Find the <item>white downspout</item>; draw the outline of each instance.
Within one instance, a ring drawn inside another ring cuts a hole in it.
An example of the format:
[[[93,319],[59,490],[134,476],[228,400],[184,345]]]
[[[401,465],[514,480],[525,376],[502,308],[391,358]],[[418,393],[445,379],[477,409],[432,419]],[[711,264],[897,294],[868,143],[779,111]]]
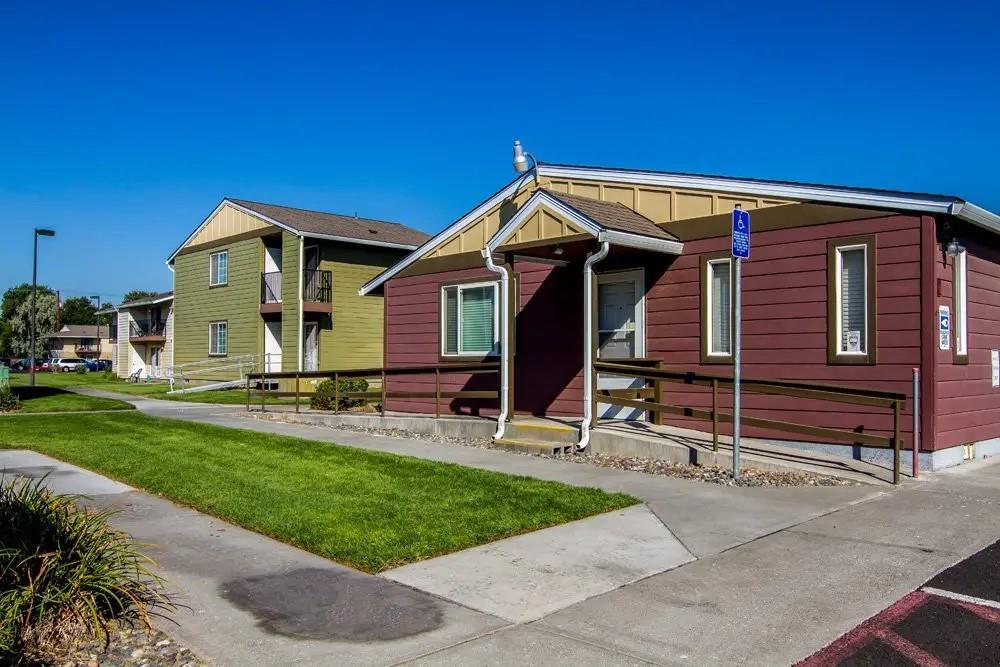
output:
[[[300,236],[298,266],[298,299],[298,318],[297,363],[296,367],[298,371],[302,372],[303,344],[303,338],[304,334],[303,329],[304,320],[303,313],[303,280],[304,268],[303,264],[304,258],[304,236]]]
[[[503,437],[508,414],[510,345],[508,344],[510,336],[509,325],[509,284],[510,276],[508,267],[495,264],[493,260],[491,249],[487,247],[481,251],[486,263],[486,268],[500,275],[501,306],[500,311],[500,335],[501,357],[500,382],[500,393],[501,403],[496,432],[493,439],[499,439]]]
[[[584,382],[584,401],[583,418],[580,431],[580,439],[575,448],[579,451],[585,450],[589,444],[590,436],[590,425],[593,414],[593,393],[595,384],[593,370],[593,341],[592,341],[594,305],[593,282],[593,266],[603,259],[608,255],[610,247],[609,242],[603,241],[599,250],[588,256],[585,262],[583,271],[584,289],[584,360],[583,364]]]

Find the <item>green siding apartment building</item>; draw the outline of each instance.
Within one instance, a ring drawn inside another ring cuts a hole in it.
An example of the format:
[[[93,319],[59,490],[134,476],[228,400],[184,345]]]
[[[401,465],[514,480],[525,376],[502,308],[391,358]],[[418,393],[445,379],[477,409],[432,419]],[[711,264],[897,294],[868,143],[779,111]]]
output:
[[[233,380],[239,373],[237,364],[252,364],[262,370],[286,371],[383,366],[383,298],[358,295],[358,289],[426,240],[428,235],[400,224],[227,198],[223,200],[167,261],[174,272],[174,300],[173,363],[179,367],[212,369],[207,374],[189,373],[205,381]]]

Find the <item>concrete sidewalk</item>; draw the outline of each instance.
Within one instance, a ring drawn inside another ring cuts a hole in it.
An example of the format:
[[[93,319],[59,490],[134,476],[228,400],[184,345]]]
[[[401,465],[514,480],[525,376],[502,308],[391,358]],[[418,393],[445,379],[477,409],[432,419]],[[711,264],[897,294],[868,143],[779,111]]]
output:
[[[580,601],[530,623],[513,623],[431,596],[452,613],[447,639],[443,628],[419,635],[427,652],[416,657],[408,649],[390,657],[400,643],[377,655],[391,661],[418,664],[788,664],[811,654],[947,567],[1000,537],[1000,467],[987,461],[929,475],[896,489],[872,491],[871,487],[741,489],[619,471],[476,448],[248,419],[224,407],[141,400],[135,404],[149,414],[313,439],[632,493],[643,500],[699,560]],[[250,551],[251,569],[265,570],[266,555]],[[470,592],[444,586],[440,593],[457,598]],[[434,560],[415,565],[433,569]],[[268,665],[266,652],[255,661]],[[437,575],[434,586],[447,580]],[[480,608],[494,603],[478,600]]]
[[[578,486],[596,487],[611,492],[624,492],[641,499],[695,558],[714,554],[846,506],[896,491],[883,487],[861,486],[830,487],[734,488],[700,482],[521,455],[503,451],[436,442],[417,438],[397,438],[318,426],[278,422],[256,419],[237,407],[146,399],[105,392],[93,393],[130,401],[145,414],[327,442],[561,482]]]

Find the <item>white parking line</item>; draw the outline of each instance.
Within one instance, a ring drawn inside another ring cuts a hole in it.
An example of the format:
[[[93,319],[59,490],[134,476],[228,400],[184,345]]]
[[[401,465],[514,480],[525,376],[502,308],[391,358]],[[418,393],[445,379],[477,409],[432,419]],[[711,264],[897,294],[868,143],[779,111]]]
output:
[[[926,593],[987,607],[1000,609],[1000,602],[966,595],[931,587],[923,587],[921,590]]]

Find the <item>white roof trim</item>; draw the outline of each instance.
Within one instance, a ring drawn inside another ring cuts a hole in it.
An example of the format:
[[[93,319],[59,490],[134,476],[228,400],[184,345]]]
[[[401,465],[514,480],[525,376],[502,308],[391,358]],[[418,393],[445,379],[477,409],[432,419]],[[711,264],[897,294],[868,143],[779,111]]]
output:
[[[504,187],[479,205],[418,247],[414,251],[361,287],[358,292],[361,296],[367,295],[420,259],[428,252],[455,234],[474,222],[500,202],[516,193],[525,179],[533,171],[529,171],[509,183]]]
[[[594,221],[567,206],[544,190],[537,190],[525,204],[508,222],[495,233],[487,243],[487,247],[491,253],[508,240],[525,220],[542,206],[549,208],[555,212],[576,224],[595,237],[602,231],[602,227],[595,225]]]
[[[146,306],[154,305],[174,300],[173,299],[173,295],[169,295],[153,299],[146,299],[128,303],[121,304],[115,308],[115,311],[124,310]]]
[[[956,201],[953,197],[843,188],[818,185],[771,182],[722,177],[678,174],[542,164],[538,166],[539,175],[557,178],[576,178],[644,185],[656,185],[703,190],[708,189],[765,197],[786,198],[868,207],[899,209],[931,213],[952,215],[996,232],[1000,232],[1000,216],[967,202]]]
[[[680,255],[684,245],[678,241],[658,238],[616,230],[609,229],[567,205],[546,190],[537,190],[525,204],[488,242],[487,247],[491,253],[508,240],[525,220],[542,206],[546,207],[581,227],[587,232],[602,242],[607,241],[616,245]]]
[[[516,192],[526,176],[536,171],[539,176],[600,180],[640,185],[658,185],[699,190],[712,190],[764,197],[785,198],[866,207],[908,210],[927,213],[952,215],[1000,234],[1000,216],[973,204],[942,196],[876,191],[804,184],[784,183],[732,178],[617,169],[554,165],[542,163],[515,180],[361,288],[359,294],[366,295],[419,260],[428,252],[474,221],[498,203]]]

